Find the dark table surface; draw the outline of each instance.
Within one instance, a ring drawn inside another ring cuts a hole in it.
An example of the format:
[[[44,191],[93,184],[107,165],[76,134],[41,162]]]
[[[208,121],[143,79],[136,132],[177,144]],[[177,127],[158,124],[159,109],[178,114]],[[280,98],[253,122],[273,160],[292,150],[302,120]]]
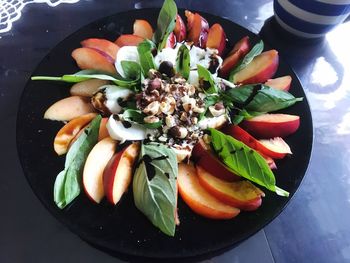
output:
[[[312,110],[315,137],[311,162],[305,178],[297,193],[284,211],[269,225],[236,247],[220,255],[207,260],[211,262],[350,262],[350,167],[349,162],[350,142],[350,22],[345,22],[321,40],[311,43],[303,43],[291,40],[276,31],[270,18],[273,14],[272,0],[240,1],[227,0],[225,1],[177,1],[179,7],[207,12],[227,18],[261,35],[264,41],[279,51],[281,55],[291,66],[301,80]],[[13,23],[11,31],[0,33],[0,119],[2,128],[0,130],[0,198],[2,205],[0,216],[0,262],[123,262],[90,246],[68,230],[47,211],[35,196],[24,177],[17,155],[15,138],[16,114],[20,96],[26,82],[40,60],[60,41],[81,27],[99,18],[123,11],[148,7],[160,7],[162,1],[140,1],[82,0],[73,4],[61,4],[54,7],[44,4],[29,4],[24,7],[20,19]],[[7,0],[7,3],[20,2]]]

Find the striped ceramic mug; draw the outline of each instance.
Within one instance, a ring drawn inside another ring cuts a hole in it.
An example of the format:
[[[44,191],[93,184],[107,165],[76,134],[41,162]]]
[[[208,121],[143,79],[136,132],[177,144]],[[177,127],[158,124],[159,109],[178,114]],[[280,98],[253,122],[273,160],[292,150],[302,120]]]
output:
[[[280,26],[289,32],[300,37],[309,38],[317,38],[321,37],[331,30],[337,25],[343,22],[350,14],[350,0],[274,0],[274,7],[275,17]]]

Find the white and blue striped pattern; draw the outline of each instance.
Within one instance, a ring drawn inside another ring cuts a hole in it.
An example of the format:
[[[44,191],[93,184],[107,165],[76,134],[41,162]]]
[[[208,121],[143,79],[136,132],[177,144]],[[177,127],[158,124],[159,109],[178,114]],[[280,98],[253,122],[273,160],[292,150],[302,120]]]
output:
[[[350,14],[350,0],[274,0],[274,5],[275,17],[278,23],[286,30],[298,36],[306,38],[316,38],[321,37],[326,33],[333,29],[337,25],[345,20]]]

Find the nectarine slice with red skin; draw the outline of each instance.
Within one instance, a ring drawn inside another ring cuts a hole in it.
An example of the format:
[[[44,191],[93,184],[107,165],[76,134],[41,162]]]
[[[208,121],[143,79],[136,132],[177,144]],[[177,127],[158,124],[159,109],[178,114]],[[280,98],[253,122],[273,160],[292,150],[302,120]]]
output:
[[[109,133],[107,128],[106,125],[108,121],[108,118],[106,117],[104,118],[102,118],[100,122],[99,132],[98,141],[99,141],[107,137],[109,137]]]
[[[87,125],[97,114],[95,113],[89,113],[84,115],[83,115],[76,118],[70,121],[61,128],[56,135],[54,141],[54,148],[55,152],[59,155],[65,154],[68,150],[70,143],[83,127]]]
[[[279,63],[279,58],[278,53],[275,49],[266,51],[257,56],[243,69],[235,74],[233,82],[236,84],[246,84],[261,83],[265,83],[269,79],[273,77],[277,70]]]
[[[133,166],[137,157],[139,153],[139,148],[140,148],[138,143],[133,143],[122,150],[116,153],[109,161],[104,170],[103,175],[103,182],[104,190],[106,197],[109,202],[113,204],[117,204],[122,196],[128,189],[129,186],[132,179],[133,171]]]
[[[224,30],[220,24],[216,23],[217,24],[212,25],[209,30],[208,35],[206,46],[208,48],[213,48],[218,50],[218,55],[221,56],[226,46],[226,35]]]
[[[292,134],[297,131],[300,125],[300,117],[296,115],[282,114],[263,114],[244,121],[240,124],[244,129],[252,135],[257,138],[264,138],[285,137]]]
[[[174,32],[176,38],[178,42],[181,42],[186,39],[186,26],[183,20],[179,14],[177,14],[175,27],[173,32]]]
[[[285,75],[287,76],[284,76],[272,79],[268,79],[264,84],[272,88],[288,92],[290,88],[292,80],[292,77],[289,75]]]
[[[241,177],[233,173],[229,170],[226,167],[214,154],[211,150],[209,145],[207,145],[201,138],[196,145],[194,147],[192,152],[192,156],[195,161],[197,165],[200,165],[205,169],[210,172],[215,176],[221,179],[228,181],[234,181],[241,180]]]
[[[145,39],[152,39],[153,33],[153,29],[149,22],[145,20],[141,19],[136,19],[133,25],[133,34],[137,36],[139,36]]]
[[[85,69],[90,69],[99,70],[114,74],[116,73],[116,70],[114,66],[111,62],[107,60],[107,58],[94,49],[83,47],[85,48],[78,48],[74,50],[73,51],[71,55],[75,60],[79,68],[84,70]]]
[[[120,47],[127,46],[136,46],[143,41],[144,41],[144,38],[136,35],[128,34],[123,34],[116,39],[115,44],[116,44]]]
[[[187,18],[187,40],[192,42],[197,46],[203,48],[207,47],[206,46],[207,39],[209,30],[209,25],[207,21],[201,16],[197,13],[193,13],[187,10],[185,11],[185,15]]]
[[[49,107],[44,114],[44,118],[47,119],[59,121],[69,121],[80,116],[90,113],[95,112],[95,110],[91,103],[89,98],[78,96],[71,96],[60,100],[56,102]]]
[[[88,156],[85,163],[83,173],[83,184],[85,192],[89,198],[96,203],[100,203],[105,194],[104,190],[103,181],[103,172],[109,161],[112,157],[116,151],[117,141],[116,141],[109,137],[107,137],[96,144],[91,151]]]
[[[94,49],[104,53],[110,57],[114,61],[115,61],[117,52],[118,52],[119,48],[119,46],[114,43],[110,41],[105,39],[93,38],[88,38],[90,39],[83,40],[81,43],[82,46],[85,47]]]
[[[224,60],[219,73],[221,77],[226,78],[229,76],[230,72],[246,54],[250,51],[250,47],[249,38],[250,37],[246,36],[239,41],[235,44],[233,48],[228,55]]]
[[[171,32],[168,37],[166,43],[165,48],[174,48],[175,45],[177,41],[176,38],[175,34],[172,32]]]
[[[248,181],[244,180],[239,181],[235,182],[227,182],[223,180],[219,179],[208,172],[200,166],[197,165],[196,167],[199,183],[211,194],[216,198],[224,203],[242,210],[248,211],[252,211],[257,209],[261,205],[262,201],[261,197],[265,194],[258,188]]]
[[[233,137],[238,140],[242,142],[251,148],[257,151],[262,154],[272,158],[275,159],[283,159],[290,151],[289,146],[287,150],[283,147],[286,145],[280,145],[281,147],[280,151],[276,151],[277,148],[271,149],[255,138],[246,131],[240,127],[232,124],[227,126],[222,129],[222,132]]]
[[[95,79],[91,79],[76,83],[70,88],[70,94],[74,96],[74,95],[78,96],[91,97],[96,93],[101,86],[109,84],[109,81],[105,80]]]
[[[214,197],[203,188],[199,182],[198,176],[195,168],[192,164],[188,164],[180,163],[179,165],[177,182],[180,195],[186,204],[196,213],[202,216],[213,219],[229,219],[233,218],[239,214],[240,210],[234,207],[228,205],[220,201]]]
[[[273,137],[275,138],[267,139],[261,139],[258,141],[271,151],[277,154],[280,154],[280,156],[284,156],[282,158],[286,155],[288,154],[292,154],[291,150],[288,144],[280,137]]]

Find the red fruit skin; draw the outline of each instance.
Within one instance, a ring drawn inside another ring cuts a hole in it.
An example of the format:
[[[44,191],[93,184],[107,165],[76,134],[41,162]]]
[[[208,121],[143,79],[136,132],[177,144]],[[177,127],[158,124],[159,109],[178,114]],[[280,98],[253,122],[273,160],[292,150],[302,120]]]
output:
[[[175,28],[174,29],[174,33],[178,42],[181,42],[186,39],[186,26],[183,20],[180,15],[177,15]]]
[[[286,155],[286,153],[280,153],[272,151],[266,147],[251,135],[243,129],[240,127],[236,125],[228,125],[222,129],[222,132],[233,137],[238,140],[242,142],[251,148],[265,155],[274,159],[283,159]]]
[[[210,148],[206,148],[205,144],[203,140],[200,140],[194,147],[193,151],[192,152],[192,156],[197,165],[199,165],[212,174],[218,178],[228,181],[236,181],[241,180],[241,177],[235,174],[228,170],[222,162],[212,153],[211,152]]]
[[[292,134],[297,131],[300,125],[300,118],[290,121],[283,122],[253,121],[254,117],[252,120],[246,120],[244,121],[240,124],[242,128],[243,128],[248,132],[255,137],[260,139],[262,138],[267,139],[277,137],[281,137],[283,138],[288,136]]]
[[[187,18],[187,40],[192,42],[197,46],[205,49],[208,36],[209,29],[209,25],[207,21],[201,16],[197,13],[193,13],[187,10],[185,11],[185,15]]]
[[[177,41],[176,37],[174,33],[175,32],[171,32],[168,37],[167,41],[166,42],[165,48],[174,48],[175,45]]]
[[[224,60],[222,65],[220,69],[219,75],[224,78],[228,77],[230,72],[246,54],[250,51],[250,47],[249,38],[248,36],[244,36],[239,42],[238,41],[228,55]]]

